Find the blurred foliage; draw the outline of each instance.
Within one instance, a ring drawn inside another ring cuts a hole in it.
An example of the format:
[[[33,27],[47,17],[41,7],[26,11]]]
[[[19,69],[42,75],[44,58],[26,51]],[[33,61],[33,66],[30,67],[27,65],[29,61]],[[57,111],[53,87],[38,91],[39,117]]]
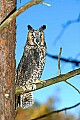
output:
[[[23,109],[19,107],[17,111],[15,120],[31,120],[35,118],[39,117],[45,114],[50,113],[50,112],[55,110],[54,104],[55,100],[53,98],[49,98],[47,102],[46,103],[41,105],[36,102],[35,103],[33,106],[33,107],[27,109]],[[66,114],[63,112],[61,112],[59,113],[52,114],[43,118],[38,119],[41,120],[80,120],[78,117],[78,119],[74,117],[76,116],[70,114]]]

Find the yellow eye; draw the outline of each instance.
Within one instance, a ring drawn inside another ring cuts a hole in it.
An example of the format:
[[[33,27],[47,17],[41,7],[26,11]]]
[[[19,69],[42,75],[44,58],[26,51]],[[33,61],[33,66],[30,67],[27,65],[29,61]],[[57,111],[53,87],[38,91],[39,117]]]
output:
[[[31,37],[32,38],[34,38],[33,34]]]
[[[40,34],[40,39],[42,36],[42,34]]]

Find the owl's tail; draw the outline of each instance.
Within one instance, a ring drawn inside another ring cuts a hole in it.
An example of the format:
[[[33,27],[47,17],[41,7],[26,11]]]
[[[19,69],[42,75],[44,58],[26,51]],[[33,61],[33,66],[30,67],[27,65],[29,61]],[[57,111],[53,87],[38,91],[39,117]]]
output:
[[[34,100],[33,93],[31,92],[27,93],[25,93],[21,95],[18,95],[16,99],[16,110],[17,108],[18,107],[22,107],[24,109],[30,107],[34,104]]]

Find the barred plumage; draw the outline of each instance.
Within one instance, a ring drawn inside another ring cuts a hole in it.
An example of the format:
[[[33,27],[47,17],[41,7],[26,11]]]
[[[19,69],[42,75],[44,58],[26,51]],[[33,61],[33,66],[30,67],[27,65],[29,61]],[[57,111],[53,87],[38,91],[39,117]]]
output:
[[[39,30],[34,30],[29,24],[28,26],[28,30],[29,30],[26,44],[25,45],[23,55],[17,68],[16,73],[16,85],[20,86],[23,85],[24,85],[24,89],[27,88],[31,90],[36,88],[35,82],[36,83],[40,78],[45,64],[46,52],[46,45],[44,37],[44,33],[43,30],[46,29],[46,26],[44,25],[39,28]],[[26,93],[22,95],[20,95],[18,96],[19,100],[19,101],[17,100],[16,106],[18,106],[18,105],[24,108],[30,107],[34,102],[33,96],[31,92],[30,93]],[[28,83],[30,84],[27,84]]]

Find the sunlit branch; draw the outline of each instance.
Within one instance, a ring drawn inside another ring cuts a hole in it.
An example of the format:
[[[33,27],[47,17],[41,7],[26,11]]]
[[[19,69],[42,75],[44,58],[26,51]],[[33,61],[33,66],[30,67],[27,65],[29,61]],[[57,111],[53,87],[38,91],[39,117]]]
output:
[[[20,14],[26,10],[27,9],[35,5],[39,4],[42,0],[33,0],[29,2],[18,10],[17,10],[6,19],[0,26],[0,31],[7,25]]]
[[[51,6],[52,5],[42,1],[39,3],[43,4],[47,6]]]
[[[80,74],[80,68],[69,72],[65,74],[62,74],[53,78],[51,78],[47,80],[46,81],[44,85],[40,83],[37,83],[36,85],[36,89],[34,90],[27,90],[29,89],[24,90],[20,87],[19,86],[17,87],[16,85],[15,94],[21,94],[33,91],[43,88],[44,88],[53,84],[59,83],[60,82],[64,82],[69,79],[75,76]],[[80,91],[79,92],[80,94]]]

